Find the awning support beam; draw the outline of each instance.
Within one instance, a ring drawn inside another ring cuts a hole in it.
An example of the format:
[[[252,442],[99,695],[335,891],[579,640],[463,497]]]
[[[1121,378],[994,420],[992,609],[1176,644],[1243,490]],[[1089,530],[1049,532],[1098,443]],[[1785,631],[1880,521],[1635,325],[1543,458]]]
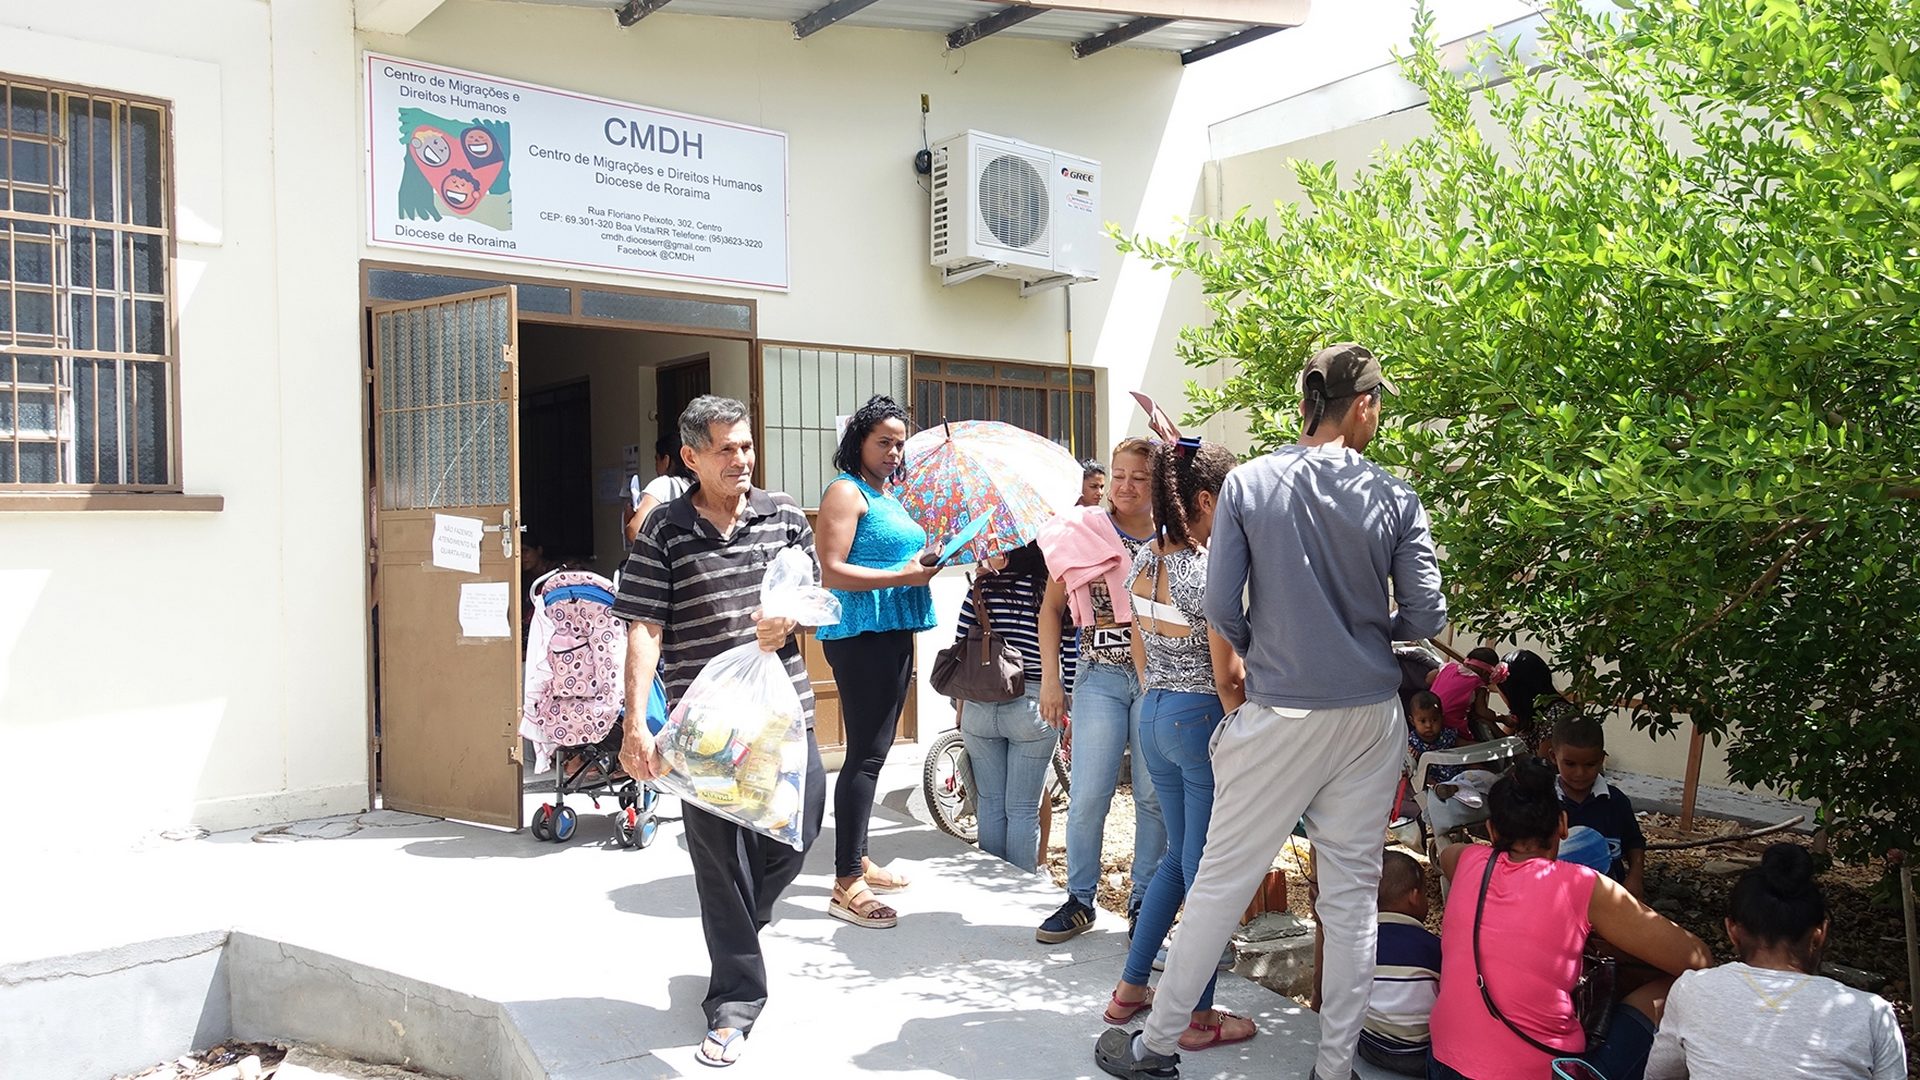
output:
[[[1273,27],[1253,27],[1241,32],[1189,50],[1181,54],[1182,64],[1190,64],[1219,54],[1248,43],[1259,40],[1278,32],[1283,28]]]
[[[947,45],[950,50],[959,50],[972,43],[1045,13],[1045,9],[1023,4],[1015,4],[948,34]]]
[[[835,0],[797,20],[792,24],[795,39],[804,39],[872,5],[878,0]]]
[[[1146,17],[1137,19],[1105,32],[1075,43],[1071,47],[1072,55],[1077,59],[1082,59],[1135,39],[1169,24],[1173,19],[1157,17]]]
[[[672,0],[627,0],[615,13],[618,23],[622,27],[631,27],[649,15],[665,7]]]

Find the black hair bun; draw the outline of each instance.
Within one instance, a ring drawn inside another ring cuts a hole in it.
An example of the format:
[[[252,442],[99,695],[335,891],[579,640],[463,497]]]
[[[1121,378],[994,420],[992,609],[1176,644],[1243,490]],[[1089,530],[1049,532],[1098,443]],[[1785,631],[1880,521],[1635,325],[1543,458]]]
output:
[[[1529,759],[1517,763],[1512,770],[1515,799],[1521,803],[1558,802],[1558,796],[1554,783],[1557,775],[1555,770],[1536,760]]]
[[[1780,841],[1769,846],[1763,853],[1760,870],[1769,891],[1778,896],[1789,897],[1800,895],[1813,888],[1816,869],[1811,853],[1798,845]]]

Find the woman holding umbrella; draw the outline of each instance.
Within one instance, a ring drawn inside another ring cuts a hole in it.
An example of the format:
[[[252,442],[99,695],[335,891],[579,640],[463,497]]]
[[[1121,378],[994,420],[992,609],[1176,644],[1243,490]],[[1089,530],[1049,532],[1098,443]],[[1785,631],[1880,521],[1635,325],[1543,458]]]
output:
[[[874,396],[849,419],[833,459],[840,472],[823,493],[815,529],[822,582],[841,601],[842,622],[816,630],[839,689],[847,753],[834,796],[836,882],[828,913],[857,926],[886,929],[897,924],[897,913],[873,894],[906,889],[908,880],[873,863],[867,856],[867,839],[878,776],[894,738],[911,677],[915,634],[936,625],[929,582],[939,569],[922,558],[928,536],[887,489],[903,461],[907,439],[907,413],[890,397]]]

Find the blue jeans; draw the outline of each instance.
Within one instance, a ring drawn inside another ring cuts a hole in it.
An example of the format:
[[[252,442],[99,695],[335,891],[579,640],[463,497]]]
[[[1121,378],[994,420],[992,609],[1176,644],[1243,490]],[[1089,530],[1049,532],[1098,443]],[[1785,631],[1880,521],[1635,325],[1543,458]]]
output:
[[[1168,836],[1166,853],[1147,890],[1124,968],[1123,980],[1133,985],[1147,985],[1153,960],[1180,908],[1199,865],[1211,816],[1214,793],[1214,780],[1208,744],[1225,711],[1216,694],[1155,689],[1146,693],[1140,726],[1140,739]],[[1193,1011],[1212,1009],[1214,982],[1209,981]]]
[[[1037,681],[1030,681],[1027,695],[998,704],[962,703],[960,726],[971,767],[977,808],[978,842],[981,849],[1030,873],[1037,869],[1040,803],[1058,736],[1057,730],[1043,721],[1039,714]]]
[[[1072,802],[1067,825],[1068,890],[1075,899],[1094,906],[1101,872],[1103,834],[1124,751],[1132,745],[1132,789],[1136,816],[1130,904],[1141,901],[1166,849],[1166,832],[1140,740],[1141,690],[1133,668],[1089,663],[1079,668],[1072,700]]]

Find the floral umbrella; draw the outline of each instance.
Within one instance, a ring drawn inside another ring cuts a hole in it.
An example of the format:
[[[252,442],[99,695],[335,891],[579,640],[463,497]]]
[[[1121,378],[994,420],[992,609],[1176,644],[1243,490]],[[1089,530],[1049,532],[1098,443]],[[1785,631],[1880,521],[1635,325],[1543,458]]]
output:
[[[918,432],[906,443],[904,472],[896,490],[904,506],[933,539],[945,542],[984,514],[991,517],[986,526],[952,558],[953,562],[973,562],[1017,548],[1033,540],[1042,524],[1075,504],[1081,490],[1082,468],[1066,449],[1034,433],[1003,422],[968,420],[943,424]]]

